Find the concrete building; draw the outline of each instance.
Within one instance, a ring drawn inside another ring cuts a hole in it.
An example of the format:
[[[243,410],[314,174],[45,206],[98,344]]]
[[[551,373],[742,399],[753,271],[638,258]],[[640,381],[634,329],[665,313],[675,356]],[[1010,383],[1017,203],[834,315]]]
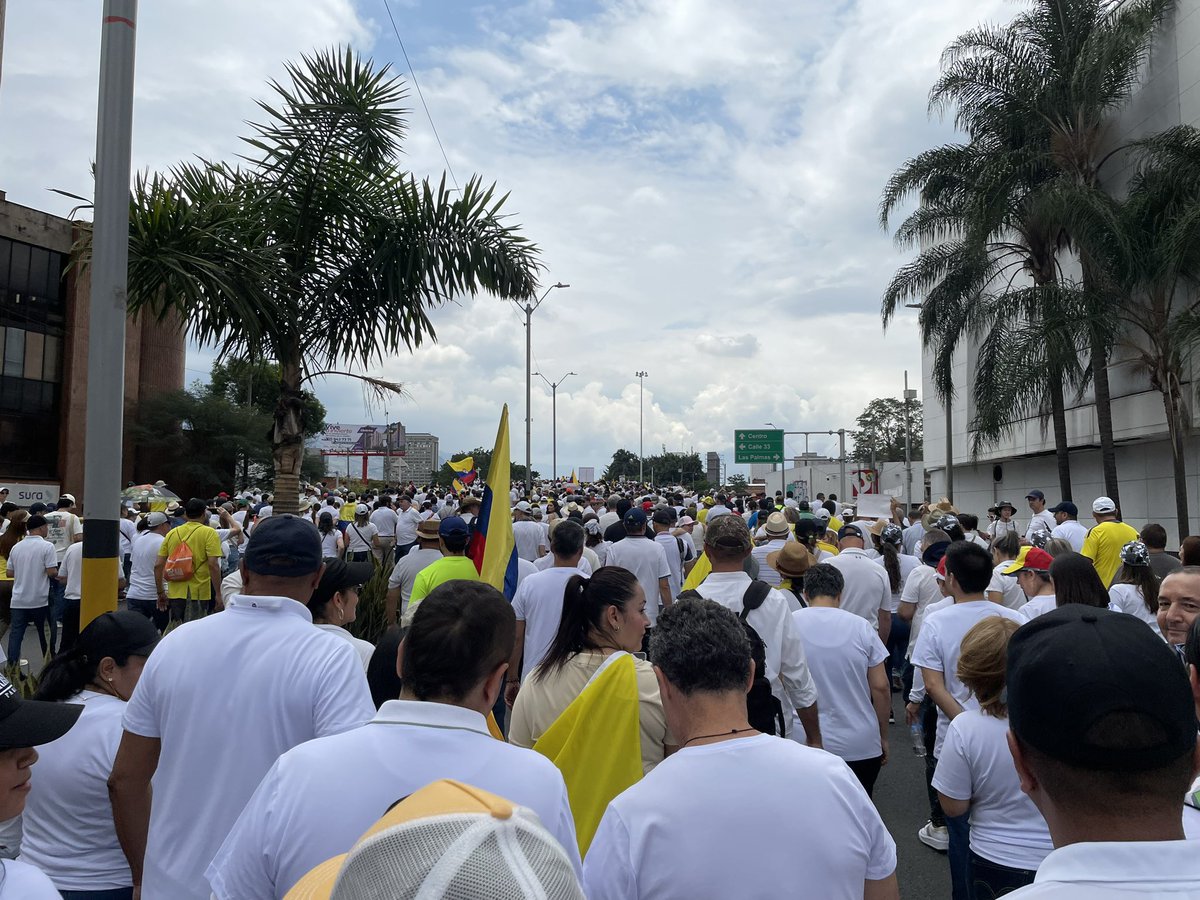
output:
[[[410,432],[406,434],[404,479],[414,481],[418,486],[432,481],[440,467],[439,456],[439,440],[436,436],[426,433]]]
[[[794,457],[782,471],[772,471],[771,464],[751,464],[749,482],[765,484],[767,494],[773,496],[776,491],[793,492],[796,499],[813,499],[818,492],[825,495],[836,494],[843,502],[852,502],[857,490],[867,487],[871,481],[869,464],[847,459],[845,466],[845,483],[842,482],[842,468],[839,460],[813,453]],[[879,488],[869,492],[885,494],[906,500],[906,463],[901,462],[876,462],[875,469]],[[925,470],[923,461],[913,460],[911,468],[912,475],[911,494],[914,504],[925,500]]]
[[[962,346],[954,368],[957,393],[951,407],[949,442],[953,469],[953,500],[962,509],[983,515],[996,500],[1010,500],[1019,507],[1018,521],[1029,519],[1024,497],[1029,489],[1042,489],[1052,505],[1059,497],[1053,434],[1034,417],[1020,420],[1007,438],[975,459],[970,455],[973,377],[972,365],[978,344]],[[1124,518],[1137,529],[1151,520],[1166,527],[1173,547],[1178,545],[1171,454],[1166,439],[1166,421],[1160,395],[1134,366],[1128,349],[1117,347],[1109,369],[1121,505]],[[1169,22],[1157,38],[1145,68],[1140,89],[1121,116],[1111,138],[1114,147],[1180,124],[1200,126],[1200,0],[1178,0]],[[1091,500],[1105,494],[1094,399],[1090,392],[1077,400],[1068,393],[1067,412],[1073,498],[1081,510],[1081,520],[1089,524]],[[924,454],[934,499],[946,494],[947,427],[945,411],[933,390],[929,355],[923,359]],[[1200,530],[1200,438],[1192,431],[1187,437],[1187,478],[1192,534]],[[1103,172],[1107,188],[1119,192],[1130,176],[1129,161],[1117,154]],[[1184,389],[1190,399],[1193,423],[1200,421],[1200,386],[1193,365],[1184,371]]]
[[[7,201],[0,191],[0,346],[4,363],[0,369],[0,482],[29,502],[67,490],[85,504],[84,470],[89,292],[89,277],[68,266],[70,250],[78,235],[70,221]],[[184,387],[185,337],[177,321],[160,323],[151,317],[140,317],[127,324],[125,372],[125,422],[135,420],[140,404],[151,396]],[[152,460],[139,459],[137,447],[126,438],[121,482],[162,477]]]

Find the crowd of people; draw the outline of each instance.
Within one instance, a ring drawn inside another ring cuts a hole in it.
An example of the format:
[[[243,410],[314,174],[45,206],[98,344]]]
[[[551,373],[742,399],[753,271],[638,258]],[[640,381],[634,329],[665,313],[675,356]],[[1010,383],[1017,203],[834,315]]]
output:
[[[122,607],[78,628],[82,521],[69,494],[53,510],[0,506],[0,571],[9,601],[9,674],[0,691],[0,898],[71,900],[428,897],[666,898],[743,897],[898,898],[897,843],[872,799],[897,752],[924,756],[928,819],[915,838],[945,856],[953,899],[1200,897],[1200,538],[1169,554],[1161,525],[1130,526],[1106,496],[1093,500],[1089,528],[1074,504],[1028,491],[1028,519],[1007,501],[976,517],[944,500],[867,519],[834,496],[700,494],[680,487],[543,484],[507,496],[518,580],[512,597],[482,581],[471,552],[482,496],[417,485],[354,492],[307,487],[295,515],[276,512],[270,494],[254,492],[122,509]],[[361,611],[360,587],[383,569],[382,634],[368,642],[348,630]],[[33,625],[47,660],[31,700],[17,690],[24,633]],[[912,746],[891,747],[896,721],[907,724]]]

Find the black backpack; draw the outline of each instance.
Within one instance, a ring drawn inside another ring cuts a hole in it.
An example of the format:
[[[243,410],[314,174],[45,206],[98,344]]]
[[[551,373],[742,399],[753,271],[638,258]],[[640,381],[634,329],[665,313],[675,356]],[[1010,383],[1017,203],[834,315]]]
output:
[[[747,711],[749,724],[755,729],[765,734],[785,736],[785,722],[782,704],[772,691],[770,682],[766,676],[765,643],[754,628],[747,621],[749,612],[760,607],[772,589],[768,583],[756,580],[752,582],[743,597],[739,619],[750,643],[751,657],[754,662],[754,680],[747,694]],[[680,599],[687,597],[704,599],[698,591],[690,590],[679,594]]]

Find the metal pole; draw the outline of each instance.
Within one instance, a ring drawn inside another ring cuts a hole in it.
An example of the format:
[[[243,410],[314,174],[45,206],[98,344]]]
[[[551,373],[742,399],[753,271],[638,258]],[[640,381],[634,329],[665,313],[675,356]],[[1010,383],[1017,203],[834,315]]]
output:
[[[910,399],[915,399],[915,397],[910,398],[910,391],[908,385],[908,374],[906,369],[904,375],[904,390],[903,399],[905,415],[905,459],[906,481],[906,516],[912,508],[912,470],[911,447],[911,426]]]
[[[125,335],[127,308],[129,209],[137,0],[104,0],[98,107],[93,252],[91,279],[87,371],[87,396],[84,482],[87,520],[83,541],[81,628],[106,611],[117,609],[120,489],[122,469]]]
[[[644,483],[644,466],[643,462],[644,450],[644,378],[648,377],[648,373],[644,371],[637,371],[636,375],[639,379],[639,486]]]
[[[556,415],[556,398],[557,384],[552,384],[552,480],[557,481],[557,460]]]
[[[531,481],[531,318],[533,310],[532,304],[527,304],[525,308],[526,348],[526,418],[525,426],[526,434],[526,445],[525,464],[526,468],[525,485],[525,497],[530,496],[532,492]]]
[[[846,458],[845,435],[845,428],[838,430],[840,450],[840,481],[841,485],[840,492],[840,500],[843,504],[848,502],[847,484],[846,477]]]
[[[951,398],[947,398],[945,406],[946,422],[946,432],[945,436],[946,448],[946,498],[953,501],[953,439]]]

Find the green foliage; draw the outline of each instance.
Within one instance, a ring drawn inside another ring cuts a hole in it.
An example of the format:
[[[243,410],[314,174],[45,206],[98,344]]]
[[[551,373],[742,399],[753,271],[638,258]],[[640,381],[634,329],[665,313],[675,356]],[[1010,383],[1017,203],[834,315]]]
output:
[[[644,462],[645,479],[650,480],[652,475],[657,485],[674,485],[678,483],[689,486],[693,479],[704,478],[706,471],[697,453],[665,452],[664,453],[645,457]]]
[[[232,357],[213,363],[210,376],[209,391],[234,403],[246,403],[249,397],[254,408],[268,416],[274,415],[281,393],[281,372],[278,364],[258,358]],[[312,437],[321,433],[326,425],[326,408],[312,391],[302,390],[301,395],[303,421],[302,426],[304,437]]]
[[[905,457],[905,434],[906,426],[904,401],[897,398],[878,398],[872,400],[856,420],[859,427],[847,435],[853,442],[853,449],[848,453],[851,459],[868,463],[872,458],[877,462],[903,461]],[[909,423],[911,427],[911,458],[919,460],[923,454],[923,430],[921,405],[916,399],[908,402]]]
[[[748,492],[748,482],[745,476],[740,473],[734,473],[728,480],[728,487],[734,494],[743,494]]]
[[[610,462],[602,474],[602,479],[606,481],[617,481],[623,476],[628,479],[637,479],[639,458],[636,453],[623,449],[618,449],[614,453]]]
[[[354,622],[349,625],[353,635],[376,645],[386,628],[385,617],[385,605],[388,582],[393,566],[391,562],[382,566],[378,561],[374,561],[375,570],[373,575],[362,587],[359,592],[359,601]]]

